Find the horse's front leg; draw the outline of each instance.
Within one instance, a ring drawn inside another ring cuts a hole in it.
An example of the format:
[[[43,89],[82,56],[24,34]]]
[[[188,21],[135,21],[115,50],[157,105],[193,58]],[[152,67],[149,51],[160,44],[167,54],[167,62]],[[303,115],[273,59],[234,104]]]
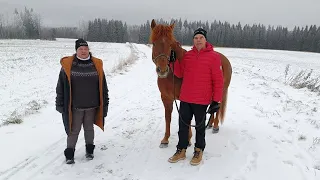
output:
[[[188,136],[189,144],[188,145],[189,147],[191,146],[191,138],[192,138],[192,129],[191,129],[191,123],[190,123],[190,126],[189,126],[189,136]],[[191,122],[191,121],[190,121]]]
[[[218,133],[219,131],[219,116],[220,110],[216,112],[215,115],[213,129],[212,128],[212,133]]]
[[[173,108],[173,100],[171,100],[162,96],[161,97],[165,110],[165,122],[166,124],[165,129],[165,133],[164,137],[161,141],[160,148],[164,148],[168,147],[169,142],[170,132],[171,119]]]

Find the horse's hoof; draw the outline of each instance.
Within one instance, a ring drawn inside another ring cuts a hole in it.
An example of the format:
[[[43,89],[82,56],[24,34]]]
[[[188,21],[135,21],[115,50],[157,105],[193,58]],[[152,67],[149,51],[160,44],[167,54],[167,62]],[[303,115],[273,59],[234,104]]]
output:
[[[215,128],[214,126],[212,129],[212,133],[215,134],[219,132],[219,127]]]
[[[159,147],[162,148],[167,148],[168,147],[168,143],[161,143]]]
[[[208,125],[207,128],[207,129],[211,129],[213,126],[212,125]]]

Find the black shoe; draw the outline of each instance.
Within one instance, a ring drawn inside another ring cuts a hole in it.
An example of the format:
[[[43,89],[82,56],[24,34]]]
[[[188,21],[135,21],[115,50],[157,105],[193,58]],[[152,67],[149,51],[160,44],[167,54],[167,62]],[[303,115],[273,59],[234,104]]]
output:
[[[74,160],[74,155],[75,149],[71,148],[67,148],[64,150],[64,154],[66,158],[66,163],[69,164],[74,164],[75,163]]]
[[[91,160],[95,157],[93,156],[95,155],[91,154],[86,153],[85,157],[87,158],[85,159]]]
[[[94,157],[93,153],[95,148],[95,145],[91,144],[87,144],[86,147],[86,153],[85,157],[89,160],[92,160]]]
[[[66,164],[75,164],[75,163],[74,159],[66,159]]]

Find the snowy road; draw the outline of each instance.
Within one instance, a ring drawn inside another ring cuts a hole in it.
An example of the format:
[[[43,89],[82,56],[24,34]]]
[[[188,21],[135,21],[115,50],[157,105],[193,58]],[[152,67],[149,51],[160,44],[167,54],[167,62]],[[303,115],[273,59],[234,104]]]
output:
[[[165,127],[164,112],[156,81],[155,67],[151,60],[151,49],[144,45],[134,45],[138,59],[131,67],[117,75],[109,78],[108,83],[110,94],[110,104],[105,133],[96,127],[96,144],[95,159],[89,162],[84,159],[85,146],[82,131],[77,145],[74,165],[65,165],[63,153],[66,142],[60,115],[54,110],[54,106],[50,104],[38,114],[32,115],[26,118],[25,124],[0,127],[0,137],[6,139],[1,145],[9,148],[1,148],[0,152],[6,156],[0,164],[0,179],[21,180],[74,179],[156,180],[161,179],[179,180],[193,179],[264,180],[316,180],[320,178],[320,143],[316,139],[320,138],[319,129],[319,107],[320,97],[306,90],[296,90],[282,84],[268,75],[268,71],[256,70],[264,67],[258,59],[248,62],[243,60],[251,53],[241,55],[233,53],[230,49],[225,50],[225,54],[230,58],[234,69],[233,77],[230,88],[226,121],[218,134],[213,134],[208,129],[206,137],[207,145],[204,155],[203,163],[195,167],[189,164],[193,151],[193,144],[187,151],[187,159],[172,165],[166,161],[174,152],[178,139],[177,112],[175,108],[173,113],[170,143],[168,148],[160,149],[159,144],[163,136]],[[13,164],[9,163],[13,157],[20,159]],[[16,150],[10,152],[11,147]]]

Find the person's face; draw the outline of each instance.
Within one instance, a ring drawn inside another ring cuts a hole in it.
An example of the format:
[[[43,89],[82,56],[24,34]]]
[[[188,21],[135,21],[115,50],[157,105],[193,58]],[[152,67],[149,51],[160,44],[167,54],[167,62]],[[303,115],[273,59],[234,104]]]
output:
[[[193,41],[195,47],[199,50],[203,49],[204,47],[205,49],[206,39],[202,34],[198,34],[194,36]]]
[[[88,46],[80,46],[77,50],[76,52],[77,56],[81,58],[82,59],[84,59],[88,57],[89,55],[89,50]]]

